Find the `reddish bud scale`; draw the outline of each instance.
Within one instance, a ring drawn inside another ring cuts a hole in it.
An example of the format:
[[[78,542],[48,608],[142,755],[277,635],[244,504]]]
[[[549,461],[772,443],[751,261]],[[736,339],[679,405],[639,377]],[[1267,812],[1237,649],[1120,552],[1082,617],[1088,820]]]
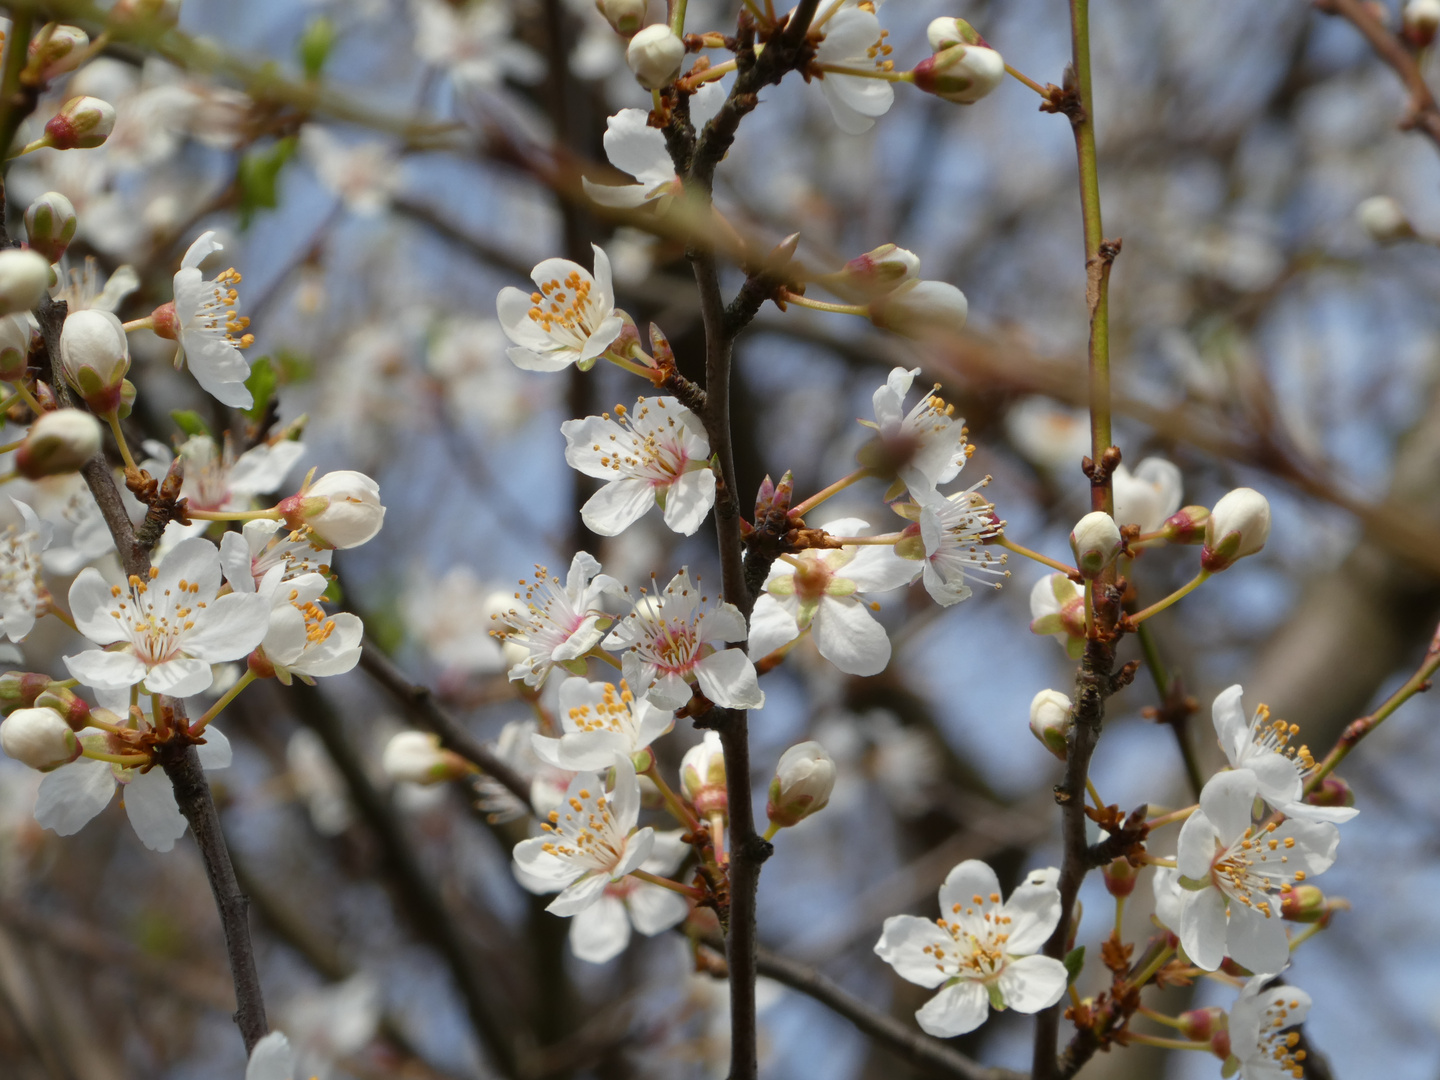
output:
[[[15,709],[33,707],[37,698],[47,690],[52,680],[50,675],[43,673],[10,671],[0,677],[0,714],[7,715]]]
[[[1107,891],[1114,897],[1128,897],[1135,889],[1139,873],[1125,858],[1118,858],[1103,868],[1102,874]]]
[[[728,794],[725,787],[707,785],[699,789],[694,796],[693,803],[696,812],[703,817],[707,817],[713,812],[728,813]]]
[[[273,664],[268,660],[262,648],[258,647],[247,656],[247,669],[259,678],[275,678],[276,672]]]
[[[935,56],[924,58],[918,63],[913,70],[914,85],[923,92],[935,94],[937,90],[940,74],[936,69]]]
[[[179,324],[173,300],[155,309],[150,316],[153,321],[153,331],[157,336],[170,340],[179,340]]]
[[[1227,1032],[1224,1026],[1226,1015],[1224,1010],[1218,1007],[1210,1007],[1190,1010],[1181,1014],[1177,1019],[1179,1023],[1178,1030],[1188,1039],[1195,1041],[1209,1041],[1218,1034]]]
[[[1327,775],[1315,790],[1306,795],[1305,800],[1308,804],[1325,807],[1352,807],[1355,801],[1353,792],[1344,780],[1333,775]]]
[[[1326,915],[1328,910],[1325,896],[1318,887],[1310,885],[1298,885],[1284,891],[1281,895],[1281,917],[1289,921],[1307,923],[1318,921]]]
[[[1223,1061],[1228,1061],[1232,1054],[1229,1030],[1222,1030],[1216,1032],[1209,1040],[1212,1053]]]

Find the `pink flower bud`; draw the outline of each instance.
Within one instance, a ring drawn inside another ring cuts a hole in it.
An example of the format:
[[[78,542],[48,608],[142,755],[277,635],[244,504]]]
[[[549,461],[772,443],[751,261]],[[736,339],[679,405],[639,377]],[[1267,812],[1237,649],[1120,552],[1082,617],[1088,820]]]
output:
[[[684,43],[667,25],[661,23],[646,27],[635,34],[626,50],[626,61],[639,83],[647,89],[661,89],[673,82],[678,76],[686,50]]]
[[[970,104],[980,100],[998,87],[1005,74],[1005,64],[1000,54],[992,49],[981,46],[956,44],[918,63],[913,71],[914,83],[918,89],[954,103]]]
[[[101,449],[101,426],[94,417],[77,409],[62,409],[43,414],[32,424],[23,444],[15,451],[15,470],[25,478],[33,480],[43,477],[76,471]]]
[[[30,319],[26,314],[17,313],[0,317],[0,381],[15,383],[23,378],[28,369],[28,358],[32,335]]]
[[[52,680],[50,675],[41,673],[11,671],[0,675],[0,713],[8,714],[16,709],[33,706],[37,698],[48,689]]]
[[[1227,1015],[1224,1009],[1213,1006],[1188,1010],[1177,1017],[1179,1024],[1178,1030],[1188,1039],[1194,1041],[1210,1041],[1217,1033],[1226,1031]]]
[[[834,761],[817,741],[808,741],[789,748],[780,758],[769,791],[767,814],[770,821],[784,827],[790,827],[827,806],[835,782],[836,770]]]
[[[32,202],[26,210],[24,217],[27,239],[30,248],[43,256],[52,264],[58,262],[75,236],[78,221],[73,204],[62,194],[52,191],[44,194]]]
[[[382,756],[382,769],[392,781],[405,781],[425,785],[437,783],[462,777],[473,771],[468,762],[453,752],[442,748],[437,735],[415,731],[406,731],[392,736]]]
[[[343,549],[359,546],[372,538],[380,531],[386,510],[380,502],[378,483],[364,474],[348,469],[325,474],[313,484],[279,503],[276,507],[292,530],[308,526],[318,540],[334,548]]]
[[[1301,883],[1281,892],[1281,918],[1290,921],[1304,923],[1314,923],[1324,918],[1328,910],[1327,901],[1322,891],[1316,886]]]
[[[1332,774],[1326,776],[1315,790],[1308,793],[1305,797],[1305,802],[1312,805],[1327,807],[1353,807],[1356,801],[1350,786],[1342,779]]]
[[[1228,493],[1215,505],[1206,524],[1205,544],[1201,554],[1201,568],[1213,573],[1226,569],[1239,559],[1262,549],[1268,539],[1271,523],[1270,507],[1264,496],[1251,488],[1239,488]]]
[[[617,33],[628,37],[634,34],[640,29],[645,17],[648,4],[646,0],[597,0],[597,7],[602,15]]]
[[[107,140],[113,129],[115,121],[115,111],[112,105],[97,98],[86,96],[70,99],[45,125],[45,137],[47,144],[58,150],[99,147]]]
[[[1115,559],[1121,549],[1122,541],[1120,530],[1112,517],[1102,511],[1095,511],[1086,515],[1079,521],[1070,535],[1070,542],[1080,574],[1087,579],[1094,579]]]
[[[42,77],[45,81],[75,69],[85,58],[85,53],[90,43],[87,33],[81,28],[68,25],[56,25],[47,40],[40,34],[30,41],[28,51],[31,60],[38,63]]]
[[[127,335],[120,320],[112,312],[86,308],[69,315],[63,324],[60,340],[61,365],[65,377],[97,415],[105,416],[118,409],[122,395],[122,383],[131,363]]]
[[[1167,542],[1181,544],[1199,543],[1203,540],[1204,532],[1203,528],[1208,520],[1210,513],[1208,508],[1200,506],[1185,506],[1163,522],[1161,529]]]
[[[905,283],[886,296],[870,304],[870,318],[874,324],[911,338],[920,338],[957,333],[965,326],[968,314],[968,301],[962,292],[953,285],[938,281],[912,280]]]
[[[45,690],[35,699],[35,707],[52,709],[65,720],[72,730],[78,733],[87,726],[91,712],[89,704],[68,688],[56,685]]]
[[[1035,694],[1030,706],[1030,729],[1037,739],[1053,754],[1062,761],[1067,758],[1067,736],[1072,725],[1071,714],[1073,706],[1068,696],[1056,690],[1047,689]]]
[[[0,316],[31,310],[39,304],[50,286],[50,265],[43,256],[33,251],[21,249],[6,249],[0,252]]]
[[[847,262],[838,274],[826,279],[826,284],[840,295],[858,300],[883,297],[908,282],[918,280],[920,260],[915,254],[892,243],[887,243]]]
[[[728,798],[724,757],[720,739],[716,732],[708,731],[701,742],[686,752],[681,763],[681,786],[697,812],[703,817],[714,811],[728,811]]]
[[[1103,868],[1102,874],[1107,891],[1114,897],[1128,897],[1134,890],[1138,877],[1138,870],[1124,858],[1118,858]]]
[[[82,749],[73,731],[59,713],[50,708],[22,708],[11,713],[0,725],[0,746],[8,756],[38,771],[47,772],[76,759],[82,753]]]

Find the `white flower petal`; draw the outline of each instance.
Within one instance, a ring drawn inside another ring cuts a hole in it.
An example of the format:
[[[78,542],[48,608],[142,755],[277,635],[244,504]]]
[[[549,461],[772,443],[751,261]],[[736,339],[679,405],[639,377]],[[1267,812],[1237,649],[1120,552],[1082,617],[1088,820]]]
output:
[[[169,778],[160,768],[154,768],[148,772],[136,774],[123,788],[122,797],[127,815],[137,835],[146,847],[158,852],[172,851],[175,842],[186,830],[187,822],[179,810]]]
[[[884,628],[871,615],[866,605],[851,597],[824,596],[821,600],[813,622],[812,632],[821,655],[847,674],[866,676],[878,674],[887,666],[891,655],[891,646]]]
[[[876,954],[895,969],[896,973],[908,981],[927,988],[940,986],[957,973],[957,968],[953,959],[943,966],[937,965],[934,955],[924,950],[939,946],[946,950],[947,959],[955,956],[953,939],[933,921],[910,915],[898,915],[886,918],[881,936],[874,949]]]
[[[606,962],[623,952],[631,937],[631,926],[624,902],[614,895],[606,894],[590,906],[578,912],[572,920],[568,937],[572,952],[580,959],[597,964]]]
[[[1068,973],[1063,963],[1056,959],[1037,955],[1030,955],[1008,962],[997,981],[1002,997],[1008,1007],[1022,1013],[1034,1013],[1055,1004],[1063,995],[1068,983]]]
[[[920,1027],[927,1033],[938,1038],[949,1038],[973,1031],[984,1023],[989,1014],[989,1003],[987,991],[980,983],[970,980],[963,980],[942,990],[915,1014]]]
[[[45,775],[40,782],[34,813],[35,819],[42,827],[51,829],[61,836],[73,835],[106,807],[113,796],[115,787],[114,771],[108,763],[85,758],[80,758]]]

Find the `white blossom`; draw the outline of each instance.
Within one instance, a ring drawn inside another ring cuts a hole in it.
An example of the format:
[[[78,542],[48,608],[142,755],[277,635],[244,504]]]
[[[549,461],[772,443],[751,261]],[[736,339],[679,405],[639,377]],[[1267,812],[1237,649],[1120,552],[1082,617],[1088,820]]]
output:
[[[322,186],[341,201],[347,210],[362,217],[372,217],[384,211],[402,186],[398,156],[388,144],[375,140],[349,145],[343,143],[328,129],[315,124],[306,124],[300,129],[300,152],[311,167]]]
[[[688,915],[689,905],[680,893],[631,877],[607,885],[599,900],[574,915],[569,932],[570,947],[577,957],[591,963],[604,963],[623,952],[630,940],[632,927],[645,936],[654,936],[680,923]],[[655,833],[650,856],[639,867],[646,872],[669,877],[682,864],[691,847],[681,839],[682,830]]]
[[[279,580],[286,581],[311,573],[328,574],[335,549],[319,542],[308,527],[290,530],[277,520],[259,519],[245,522],[240,532],[227,532],[221,538],[220,559],[226,581],[238,592],[255,593],[274,568],[283,567]]]
[[[583,474],[609,481],[586,501],[581,513],[586,526],[600,535],[615,536],[641,517],[652,505],[660,504],[668,528],[687,536],[696,533],[716,499],[716,476],[709,463],[710,448],[701,420],[672,397],[662,396],[651,399],[639,398],[633,411],[617,404],[613,420],[609,414],[564,422],[560,428],[566,440],[566,461]]]
[[[1030,593],[1031,633],[1050,635],[1059,642],[1072,659],[1078,659],[1083,651],[1085,640],[1084,598],[1081,589],[1064,573],[1054,573],[1042,578],[1035,583]]]
[[[189,247],[173,280],[173,326],[157,321],[157,332],[179,341],[180,350],[175,363],[185,362],[201,387],[224,405],[248,410],[253,404],[253,397],[244,384],[250,375],[250,366],[240,351],[253,343],[254,335],[247,332],[249,318],[238,314],[240,274],[231,267],[206,282],[199,266],[212,253],[224,250],[212,230],[201,234]]]
[[[948,482],[958,475],[970,452],[963,421],[952,416],[954,409],[933,393],[928,394],[907,413],[902,410],[904,401],[919,370],[896,367],[889,374],[886,383],[873,393],[875,423],[866,425],[877,429],[879,438],[862,451],[862,462],[893,471],[920,503],[934,500],[937,486]]]
[[[930,596],[940,605],[949,606],[967,599],[972,593],[968,580],[985,580],[981,575],[1008,577],[1005,554],[995,555],[985,544],[1001,533],[1004,523],[996,519],[993,506],[976,492],[981,485],[921,504],[919,511],[920,534],[924,545],[923,583]],[[999,582],[984,581],[986,585],[999,589]]]
[[[328,614],[319,603],[328,585],[328,580],[320,574],[306,574],[281,584],[272,596],[268,627],[260,647],[264,656],[282,683],[289,686],[293,675],[305,682],[312,685],[315,678],[343,674],[353,669],[359,661],[364,628],[359,616],[346,612]],[[277,579],[281,571],[275,570],[271,574]]]
[[[19,642],[27,636],[35,623],[44,586],[42,577],[44,552],[50,541],[53,530],[49,523],[41,520],[30,506],[12,498],[12,503],[21,516],[22,525],[9,524],[0,535],[0,628],[11,641]]]
[[[634,208],[653,202],[663,208],[669,196],[680,194],[683,189],[661,131],[648,125],[649,112],[641,109],[625,109],[609,117],[603,142],[607,158],[614,167],[635,177],[636,183],[621,185],[598,184],[582,177],[583,189],[593,201],[603,206]],[[703,85],[690,97],[690,118],[697,131],[715,114],[723,103],[725,92],[718,80]]]
[[[885,592],[911,583],[920,569],[913,561],[900,558],[889,545],[854,545],[835,549],[810,548],[774,562],[752,613],[749,644],[758,658],[796,638],[805,629],[810,627],[819,653],[847,675],[874,675],[883,670],[890,660],[891,646],[883,626],[873,617],[866,594]],[[869,526],[867,522],[847,517],[827,523],[824,531],[837,536],[858,536]]]
[[[514,344],[506,353],[517,366],[525,370],[560,371],[574,362],[582,371],[589,370],[620,334],[625,321],[615,308],[610,262],[603,250],[593,244],[595,275],[569,260],[554,258],[541,261],[531,272],[537,290],[528,293],[513,287],[502,289],[497,299],[497,315],[507,336]]]
[[[354,548],[368,542],[380,531],[387,510],[381,502],[378,482],[366,474],[352,470],[337,470],[322,475],[318,480],[307,482],[300,492],[281,501],[276,508],[293,530],[308,527],[313,539],[338,549]]]
[[[692,682],[713,703],[727,708],[758,709],[765,703],[754,666],[743,650],[723,648],[723,642],[744,642],[747,633],[744,618],[733,604],[719,600],[711,602],[690,579],[687,568],[682,568],[660,593],[642,595],[601,644],[613,653],[623,651],[622,672],[631,689],[662,709],[679,709],[692,697]]]
[[[1133,473],[1123,463],[1117,466],[1112,475],[1114,502],[1114,520],[1121,525],[1138,525],[1142,534],[1157,531],[1169,517],[1180,508],[1183,491],[1182,475],[1178,467],[1164,458],[1151,457],[1142,460]]]
[[[1292,1029],[1304,1023],[1312,1002],[1308,993],[1293,986],[1279,985],[1265,991],[1262,986],[1274,976],[1262,973],[1248,980],[1228,1015],[1227,1028],[1231,1055],[1243,1080],[1294,1080],[1304,1075],[1303,1055],[1296,1053]]]
[[[608,768],[615,755],[630,757],[646,749],[656,739],[673,729],[674,721],[671,713],[655,706],[643,698],[637,701],[623,678],[618,689],[613,683],[592,682],[580,677],[571,677],[560,684],[557,713],[563,731],[559,739],[533,734],[532,744],[536,754],[542,761],[558,768],[575,771]]]
[[[859,69],[883,69],[892,50],[884,41],[885,35],[874,12],[858,7],[844,7],[833,15],[824,26],[824,36],[816,50],[816,62]],[[820,85],[837,126],[846,134],[857,135],[869,130],[877,118],[888,111],[895,99],[892,85],[883,79],[827,72],[822,74]]]
[[[1037,955],[1059,921],[1061,910],[1057,868],[1033,871],[1002,907],[1000,886],[993,869],[978,860],[966,860],[952,870],[938,892],[942,916],[934,922],[907,914],[888,918],[874,951],[906,980],[928,988],[945,987],[915,1014],[921,1028],[933,1036],[947,1038],[970,1032],[985,1022],[992,1006],[1033,1014],[1056,1003],[1066,990],[1067,972],[1061,961]]]
[[[484,0],[459,7],[442,0],[411,0],[410,6],[415,22],[415,52],[423,60],[446,70],[457,88],[463,91],[497,88],[508,76],[522,82],[532,82],[544,75],[544,64],[537,54],[512,37],[512,17],[509,5],[499,0]]]
[[[512,680],[523,679],[528,687],[539,687],[557,664],[579,675],[586,670],[585,656],[606,635],[600,621],[609,619],[599,604],[604,593],[620,588],[615,579],[600,573],[600,563],[586,552],[578,552],[573,559],[563,586],[543,567],[537,565],[533,582],[520,581],[521,592],[515,592],[515,599],[524,605],[492,617],[497,624],[493,632],[500,641],[524,647],[530,655],[513,665],[507,675]]]

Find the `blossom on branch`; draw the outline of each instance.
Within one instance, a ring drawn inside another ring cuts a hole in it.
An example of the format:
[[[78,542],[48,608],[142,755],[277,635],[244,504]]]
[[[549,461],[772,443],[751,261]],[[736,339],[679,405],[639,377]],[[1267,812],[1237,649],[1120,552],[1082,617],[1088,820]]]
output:
[[[1114,519],[1119,525],[1136,524],[1143,534],[1159,530],[1166,520],[1180,508],[1183,491],[1182,475],[1178,467],[1164,458],[1151,457],[1142,460],[1133,473],[1123,464],[1117,465],[1112,475],[1114,499]]]
[[[1308,993],[1293,986],[1278,985],[1264,991],[1261,987],[1274,976],[1262,973],[1248,980],[1228,1015],[1227,1031],[1230,1054],[1225,1070],[1237,1069],[1242,1080],[1293,1080],[1304,1075],[1305,1051],[1296,1049],[1298,1035],[1292,1030],[1305,1022],[1312,1002]]]
[[[49,523],[41,520],[30,506],[12,498],[11,502],[22,517],[22,525],[9,524],[0,535],[0,628],[10,641],[21,642],[34,626],[39,609],[41,595],[44,590],[42,553],[49,544],[53,530]]]
[[[1057,925],[1061,912],[1057,868],[1033,871],[1002,906],[999,882],[992,868],[979,860],[965,860],[951,871],[938,892],[942,917],[933,921],[910,915],[888,917],[874,951],[903,978],[926,988],[945,988],[915,1014],[923,1031],[945,1039],[975,1030],[988,1018],[990,1007],[1035,1013],[1056,1003],[1064,993],[1068,981],[1065,967],[1059,960],[1037,955]]]
[[[511,667],[507,676],[512,680],[523,679],[526,685],[537,689],[557,664],[576,674],[585,674],[585,654],[599,644],[606,633],[599,623],[608,618],[599,604],[604,593],[621,587],[613,578],[600,573],[600,563],[586,552],[578,552],[573,559],[563,586],[543,567],[537,565],[533,582],[519,581],[524,594],[516,592],[514,597],[525,605],[492,617],[497,627],[491,632],[502,642],[526,648],[529,655]]]
[[[608,414],[563,422],[561,429],[567,443],[565,461],[585,475],[609,481],[587,501],[580,513],[587,527],[601,535],[616,536],[657,503],[661,506],[667,527],[686,536],[696,532],[716,500],[716,476],[709,464],[710,447],[700,419],[671,396],[638,399],[633,412],[617,404],[615,420]]]
[[[597,901],[574,916],[569,930],[569,943],[576,957],[591,963],[604,963],[623,952],[630,940],[632,927],[645,936],[654,936],[677,925],[689,914],[689,904],[678,892],[631,877],[607,885]],[[646,872],[668,877],[679,869],[691,847],[681,839],[683,831],[655,833],[650,856],[639,867]]]
[[[253,398],[245,383],[250,375],[250,366],[240,351],[253,343],[255,335],[248,333],[249,319],[238,314],[238,285],[242,278],[233,268],[227,268],[211,281],[204,281],[199,265],[212,253],[224,250],[211,230],[200,235],[188,249],[173,280],[174,302],[155,311],[155,333],[180,343],[175,364],[185,362],[203,389],[223,404],[244,410],[253,406]]]
[[[658,738],[674,728],[673,716],[642,698],[637,701],[623,678],[618,689],[613,683],[591,682],[584,678],[567,678],[560,686],[557,713],[563,731],[559,739],[535,734],[530,737],[536,755],[544,762],[560,769],[575,770],[608,768],[616,754],[629,758],[645,749]]]
[[[940,605],[949,606],[967,599],[973,593],[967,582],[983,575],[1008,577],[1010,571],[1003,569],[1008,556],[994,554],[984,544],[1001,534],[1004,524],[996,518],[993,505],[982,498],[976,491],[986,480],[972,488],[921,504],[919,510],[920,532],[924,547],[923,582],[928,594]],[[1000,582],[984,581],[987,586],[998,589]]]
[[[529,294],[513,286],[502,289],[497,299],[498,318],[507,336],[514,344],[506,353],[522,370],[559,371],[573,363],[587,372],[620,334],[625,320],[615,308],[610,262],[602,248],[592,244],[595,258],[594,276],[572,261],[554,258],[544,260],[531,271],[537,289]]]
[[[859,456],[861,463],[875,469],[885,476],[898,478],[918,502],[934,501],[938,496],[936,487],[956,478],[971,453],[963,420],[954,418],[954,408],[934,394],[928,394],[907,413],[903,409],[904,400],[919,370],[896,367],[889,374],[886,383],[875,391],[872,399],[876,421],[862,423],[877,430],[879,436],[861,449]]]
[[[884,42],[888,32],[882,30],[874,12],[857,6],[841,8],[824,26],[825,33],[816,50],[815,63],[864,70],[890,71],[894,63],[887,59],[893,49]],[[894,92],[890,83],[882,78],[820,71],[820,85],[837,126],[846,134],[857,135],[870,129],[878,117],[884,115],[893,104]]]

